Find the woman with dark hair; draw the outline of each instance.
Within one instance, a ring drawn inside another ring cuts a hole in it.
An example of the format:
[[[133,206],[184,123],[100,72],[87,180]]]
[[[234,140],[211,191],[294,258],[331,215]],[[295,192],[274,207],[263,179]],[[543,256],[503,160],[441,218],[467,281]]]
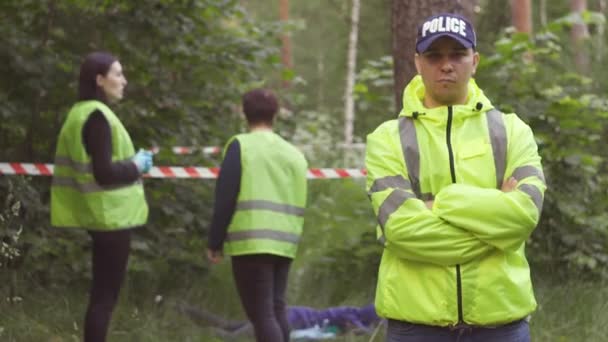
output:
[[[58,138],[55,160],[55,167],[51,190],[51,224],[56,227],[86,229],[92,239],[92,282],[88,307],[85,319],[84,342],[100,342],[105,341],[109,323],[125,274],[130,248],[131,231],[146,224],[148,215],[148,208],[141,180],[142,174],[147,173],[153,165],[151,152],[141,150],[136,154],[130,136],[119,119],[108,105],[121,99],[127,82],[118,59],[107,52],[93,52],[86,57],[80,68],[78,100],[69,111]]]
[[[289,325],[287,320],[285,296],[290,264],[295,255],[302,230],[307,196],[307,162],[302,153],[272,130],[273,120],[278,110],[278,102],[273,93],[264,89],[255,89],[243,95],[242,104],[250,132],[234,136],[228,143],[216,186],[214,213],[209,234],[207,256],[212,263],[219,263],[224,253],[231,256],[233,274],[243,307],[254,328],[257,342],[289,342]]]

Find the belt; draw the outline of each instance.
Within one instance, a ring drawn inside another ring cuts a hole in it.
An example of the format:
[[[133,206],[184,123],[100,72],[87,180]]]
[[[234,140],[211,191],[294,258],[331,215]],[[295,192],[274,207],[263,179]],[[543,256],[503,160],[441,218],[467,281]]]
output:
[[[509,326],[518,324],[524,321],[529,321],[529,316],[524,318],[504,324],[494,325],[472,325],[462,322],[455,325],[448,326],[449,331],[467,331],[469,332],[473,330],[480,329],[495,329]]]

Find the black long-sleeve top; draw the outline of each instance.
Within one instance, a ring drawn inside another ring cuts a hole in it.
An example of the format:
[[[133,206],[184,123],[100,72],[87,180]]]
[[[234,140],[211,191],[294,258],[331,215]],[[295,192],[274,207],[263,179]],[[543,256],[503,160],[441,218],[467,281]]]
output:
[[[125,161],[112,162],[112,133],[109,123],[103,114],[99,110],[95,110],[89,117],[85,123],[82,131],[83,143],[87,152],[91,157],[94,178],[99,185],[106,185],[127,184],[135,182],[140,176],[139,172],[135,164],[129,160]]]
[[[240,185],[242,169],[241,163],[239,142],[235,139],[229,146],[224,157],[218,177],[215,190],[215,198],[212,222],[209,230],[208,243],[209,250],[217,251],[221,250],[226,236],[228,227],[235,212],[237,200],[240,189]]]

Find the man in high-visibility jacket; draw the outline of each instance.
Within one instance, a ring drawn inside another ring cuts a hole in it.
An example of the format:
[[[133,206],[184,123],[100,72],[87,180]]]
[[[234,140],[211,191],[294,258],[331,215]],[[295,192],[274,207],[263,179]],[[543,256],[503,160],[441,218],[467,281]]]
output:
[[[366,165],[368,173],[367,188],[378,222],[378,236],[384,247],[379,273],[375,303],[378,314],[388,319],[387,341],[432,341],[529,341],[528,317],[536,308],[528,263],[525,256],[525,243],[539,221],[546,185],[532,130],[514,114],[504,114],[495,109],[472,78],[479,61],[473,27],[466,18],[452,14],[439,14],[427,18],[419,27],[416,45],[415,62],[418,73],[404,89],[403,108],[397,119],[385,122],[367,137]]]

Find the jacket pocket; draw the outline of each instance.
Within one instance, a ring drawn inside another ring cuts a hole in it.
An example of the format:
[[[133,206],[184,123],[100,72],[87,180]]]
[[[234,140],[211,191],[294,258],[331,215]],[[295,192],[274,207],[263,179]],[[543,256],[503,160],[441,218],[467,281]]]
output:
[[[459,149],[458,154],[459,159],[464,160],[474,158],[485,155],[490,151],[490,147],[489,143],[484,140],[480,138],[481,139],[476,139],[462,144]]]

